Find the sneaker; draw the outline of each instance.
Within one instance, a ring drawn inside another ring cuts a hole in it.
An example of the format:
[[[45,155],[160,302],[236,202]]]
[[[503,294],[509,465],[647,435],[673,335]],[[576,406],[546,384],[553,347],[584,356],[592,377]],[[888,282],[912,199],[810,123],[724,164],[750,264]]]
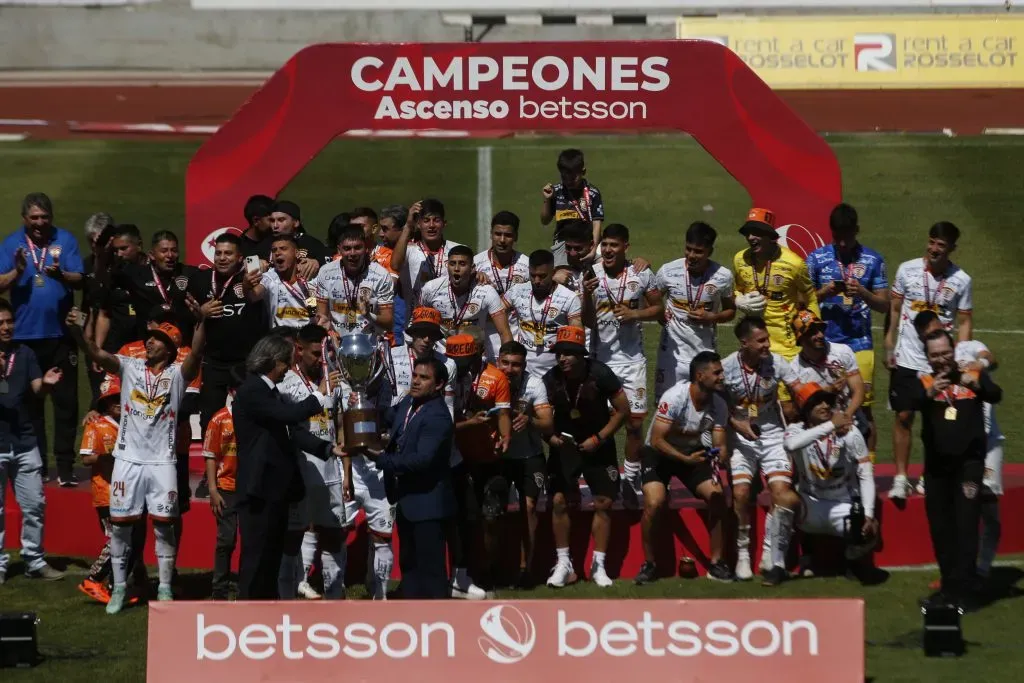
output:
[[[111,593],[105,609],[107,614],[113,615],[118,613],[122,610],[124,603],[127,589],[125,585],[121,585],[119,586],[115,586]]]
[[[73,473],[72,473],[66,477],[58,476],[57,480],[60,487],[67,488],[72,488],[77,487],[80,482],[77,476]]]
[[[926,492],[924,480],[923,477],[918,480],[915,489],[918,495],[924,496]]]
[[[162,585],[158,586],[157,597],[158,601],[174,601],[173,590],[171,586],[166,586]]]
[[[109,603],[110,599],[110,592],[107,586],[103,583],[87,577],[82,583],[78,584],[77,589],[89,597],[103,604]]]
[[[707,576],[709,580],[721,582],[732,582],[736,580],[735,576],[724,561],[720,560],[713,563],[708,567]]]
[[[200,499],[206,499],[210,497],[210,488],[206,476],[204,475],[197,485],[194,496]]]
[[[30,570],[25,572],[26,577],[34,579],[42,579],[48,581],[56,581],[64,579],[65,574],[55,569],[48,564],[44,564],[41,568],[34,570]]]
[[[657,569],[655,563],[649,561],[645,561],[636,575],[634,581],[636,585],[643,585],[655,582],[657,579]]]
[[[561,588],[574,583],[579,580],[571,565],[559,562],[554,567],[546,583],[547,587],[557,588]]]
[[[466,572],[457,572],[453,580],[451,586],[451,597],[455,599],[476,600],[487,599],[487,592],[475,584]]]
[[[613,580],[609,577],[604,566],[592,563],[590,570],[590,580],[599,587],[606,588],[613,586],[614,584]]]
[[[735,572],[735,576],[737,580],[744,581],[752,580],[753,574],[750,563],[749,551],[740,551],[738,554]]]
[[[785,581],[788,576],[786,569],[782,567],[774,566],[762,573],[762,586],[774,587],[779,585]]]
[[[306,580],[300,582],[297,588],[297,595],[303,599],[312,600],[319,600],[323,598]]]
[[[896,475],[893,480],[892,486],[888,494],[890,499],[893,499],[905,501],[908,496],[912,493],[912,488],[906,476],[907,475]]]

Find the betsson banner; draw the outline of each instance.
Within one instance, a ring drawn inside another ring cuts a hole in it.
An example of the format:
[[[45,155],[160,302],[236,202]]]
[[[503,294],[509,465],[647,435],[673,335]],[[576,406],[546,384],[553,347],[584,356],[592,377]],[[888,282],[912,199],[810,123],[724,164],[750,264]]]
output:
[[[677,38],[700,38],[726,45],[773,88],[907,88],[1024,87],[1024,59],[1020,53],[1024,32],[1024,15],[952,15],[927,18],[916,16],[859,16],[855,17],[680,19],[677,24]]]
[[[181,602],[150,604],[146,681],[153,683],[189,681],[336,681],[450,683],[454,680],[500,682],[592,680],[635,680],[638,671],[649,681],[723,681],[863,683],[864,677],[864,613],[862,600],[548,600],[505,602],[303,602],[239,603]]]

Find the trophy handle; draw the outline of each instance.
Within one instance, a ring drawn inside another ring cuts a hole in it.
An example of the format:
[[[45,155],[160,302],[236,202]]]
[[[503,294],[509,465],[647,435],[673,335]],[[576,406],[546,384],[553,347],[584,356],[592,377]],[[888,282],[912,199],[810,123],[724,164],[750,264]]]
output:
[[[386,355],[388,352],[387,340],[382,335],[378,339],[378,344],[375,355],[375,365],[367,385],[368,386],[378,381],[381,375],[386,369],[387,360]]]

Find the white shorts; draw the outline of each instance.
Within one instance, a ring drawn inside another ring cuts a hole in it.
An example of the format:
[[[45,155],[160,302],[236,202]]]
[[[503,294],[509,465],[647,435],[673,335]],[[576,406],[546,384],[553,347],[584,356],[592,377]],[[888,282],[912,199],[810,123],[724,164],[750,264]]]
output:
[[[110,514],[112,521],[133,521],[141,517],[144,511],[148,511],[151,519],[168,521],[178,517],[179,513],[177,486],[178,482],[177,467],[174,463],[142,464],[115,458],[110,487]]]
[[[851,503],[847,501],[840,501],[814,498],[801,494],[802,509],[803,507],[802,519],[798,525],[800,530],[811,534],[844,537],[845,533],[846,522],[851,510]]]
[[[353,464],[352,468],[354,483],[354,499],[345,503],[345,513],[348,526],[354,526],[357,513],[360,508],[364,511],[368,528],[373,533],[382,537],[390,537],[393,531],[394,521],[394,511],[387,498],[382,474],[375,469],[369,469]]]
[[[776,429],[763,433],[759,441],[749,442],[737,436],[731,442],[732,451],[730,459],[730,465],[733,484],[750,484],[759,471],[763,473],[769,483],[778,482],[792,483],[792,467],[790,459],[783,446],[784,431]]]
[[[307,529],[311,524],[316,527],[327,528],[341,528],[345,526],[345,507],[342,495],[341,481],[328,482],[324,480],[322,461],[314,462],[307,460],[303,466],[302,471],[305,493],[303,500],[292,504],[289,509],[288,528],[293,531]]]
[[[999,496],[1003,495],[1002,474],[1003,449],[1001,440],[992,440],[989,444],[989,448],[986,454],[984,465],[985,469],[982,482],[983,486],[987,487],[994,495]]]
[[[685,380],[689,380],[689,365],[691,359],[682,357],[669,350],[662,350],[659,345],[656,366],[655,391],[656,400],[660,401],[661,396],[670,388],[679,382]]]
[[[625,365],[609,365],[609,367],[616,376],[620,378],[630,407],[630,414],[634,417],[645,417],[647,412],[647,379],[646,362],[641,361]]]

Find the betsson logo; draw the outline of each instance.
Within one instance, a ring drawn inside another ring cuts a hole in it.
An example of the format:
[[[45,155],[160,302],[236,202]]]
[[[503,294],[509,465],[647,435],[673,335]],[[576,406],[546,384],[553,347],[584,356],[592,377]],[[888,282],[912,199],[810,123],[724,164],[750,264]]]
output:
[[[669,621],[654,620],[650,611],[644,611],[639,621],[614,620],[601,623],[569,619],[565,609],[558,609],[556,624],[540,625],[546,640],[555,635],[556,657],[585,658],[597,654],[615,657],[692,657],[704,654],[719,657],[819,656],[819,636],[816,624],[807,620],[782,621],[754,620],[739,624],[721,618],[703,624],[687,620]],[[281,614],[279,624],[250,623],[238,632],[226,624],[206,623],[205,612],[196,614],[195,660],[225,661],[237,657],[259,661],[273,658],[291,660],[333,660],[342,656],[356,660],[417,658],[422,661],[448,661],[456,657],[456,627],[445,621],[412,623],[391,621],[382,625],[358,622],[337,625],[323,622],[308,624],[294,623],[289,613]],[[488,608],[478,622],[484,635],[473,634],[480,651],[494,663],[513,664],[524,661],[532,652],[538,635],[533,618],[513,605],[503,604]],[[460,632],[475,631],[470,623],[459,627]],[[465,648],[469,639],[465,634],[459,640]]]
[[[478,640],[478,644],[485,655],[495,663],[510,664],[523,660],[532,650],[536,639],[536,629],[531,617],[514,606],[501,604],[490,608],[481,616],[480,626],[484,634]]]
[[[352,64],[350,75],[353,85],[365,93],[384,93],[375,110],[375,120],[423,120],[502,119],[514,115],[521,119],[646,119],[648,104],[635,97],[619,100],[592,99],[593,93],[660,92],[669,87],[668,58],[648,57],[642,60],[634,56],[584,58],[548,56],[534,57],[510,55],[497,58],[482,56],[455,56],[444,65],[427,56],[416,62],[401,56],[388,63],[375,56],[360,57]],[[507,93],[523,91],[569,92],[556,98],[536,100],[520,96],[516,99],[397,99],[390,93],[475,92],[495,87]]]

